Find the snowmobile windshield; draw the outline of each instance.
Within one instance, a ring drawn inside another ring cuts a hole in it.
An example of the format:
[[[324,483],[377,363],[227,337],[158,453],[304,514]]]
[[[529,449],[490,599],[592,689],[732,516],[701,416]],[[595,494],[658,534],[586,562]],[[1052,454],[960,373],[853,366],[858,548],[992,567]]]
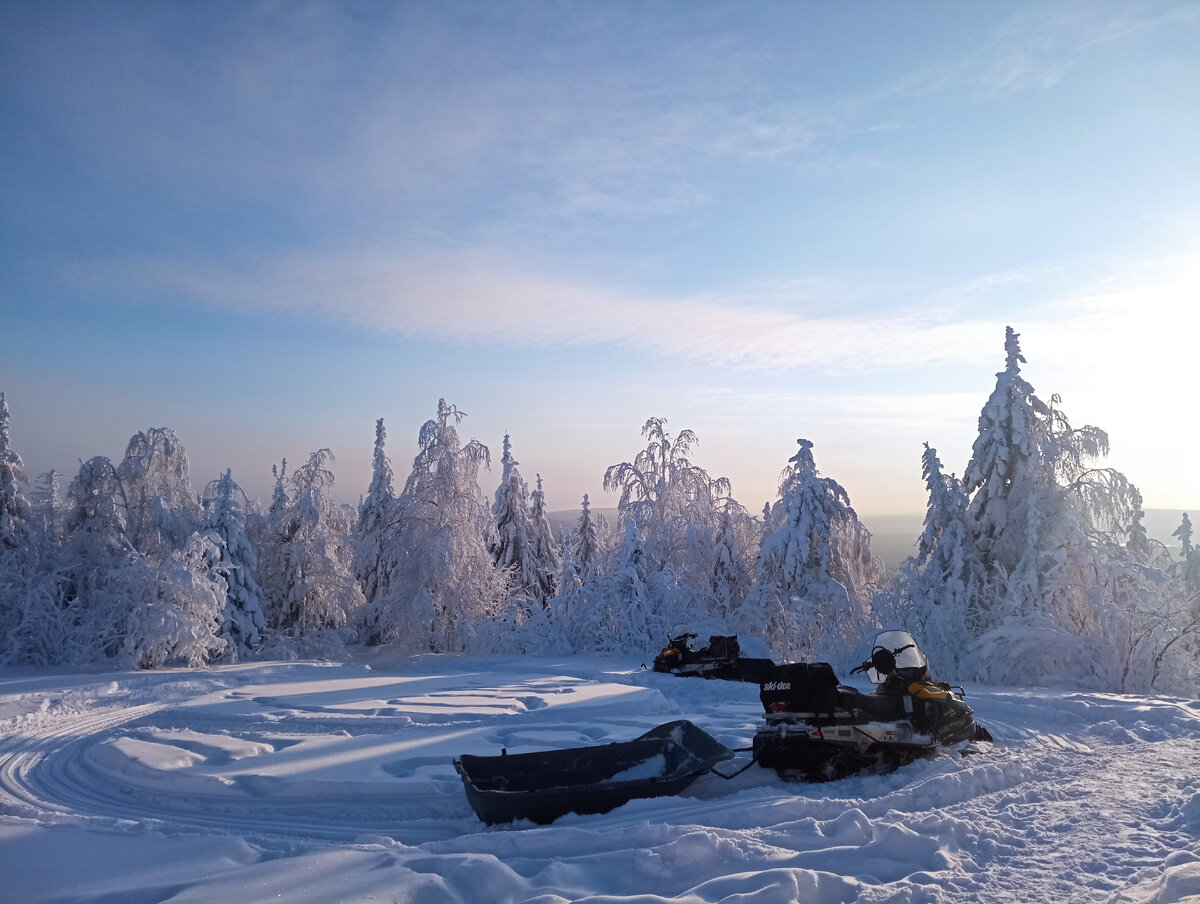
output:
[[[873,645],[875,649],[881,648],[895,655],[895,669],[918,669],[927,666],[927,660],[910,634],[904,631],[889,631],[878,634]],[[867,670],[868,679],[876,684],[883,684],[887,676],[879,673],[874,667]]]

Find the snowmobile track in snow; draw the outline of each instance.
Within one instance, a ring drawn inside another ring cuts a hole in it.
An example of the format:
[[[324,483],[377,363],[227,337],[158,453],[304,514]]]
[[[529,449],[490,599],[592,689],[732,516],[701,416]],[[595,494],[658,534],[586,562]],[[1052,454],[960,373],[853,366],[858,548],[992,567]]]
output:
[[[430,793],[424,802],[408,794],[399,813],[367,797],[359,801],[342,799],[320,804],[304,797],[293,801],[231,800],[228,796],[190,793],[175,795],[146,790],[135,783],[115,781],[112,773],[99,771],[89,759],[89,751],[169,708],[171,704],[146,704],[85,716],[71,716],[66,723],[0,741],[0,799],[11,805],[14,814],[36,819],[59,816],[83,817],[112,825],[137,822],[159,827],[180,827],[348,842],[362,835],[384,835],[398,840],[411,839],[426,841],[441,834],[429,821],[413,817],[413,810],[431,809],[444,794]]]

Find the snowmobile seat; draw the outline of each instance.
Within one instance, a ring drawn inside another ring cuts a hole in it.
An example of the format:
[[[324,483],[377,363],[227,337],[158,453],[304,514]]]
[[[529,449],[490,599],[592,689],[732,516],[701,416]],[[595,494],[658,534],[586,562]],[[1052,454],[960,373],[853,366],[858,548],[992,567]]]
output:
[[[873,721],[893,721],[906,716],[901,695],[889,689],[885,691],[877,690],[873,693],[865,694],[852,689],[842,689],[847,694],[845,701],[847,709],[857,709]],[[853,694],[852,699],[848,694]]]

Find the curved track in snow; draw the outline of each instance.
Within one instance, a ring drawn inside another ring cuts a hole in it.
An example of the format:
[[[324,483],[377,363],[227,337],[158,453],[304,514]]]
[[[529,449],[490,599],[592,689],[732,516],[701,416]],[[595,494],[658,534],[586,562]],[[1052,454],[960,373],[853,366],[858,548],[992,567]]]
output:
[[[87,786],[76,787],[76,783],[64,775],[71,763],[78,761],[79,752],[105,733],[126,723],[162,709],[165,704],[146,704],[125,708],[114,708],[88,715],[78,715],[60,723],[33,730],[30,734],[0,739],[0,799],[13,806],[16,813],[68,813],[111,816],[120,814],[95,810],[96,797],[108,797]]]
[[[271,800],[260,794],[242,792],[236,784],[211,783],[210,788],[172,787],[169,781],[161,788],[148,787],[139,777],[108,767],[96,754],[142,727],[163,721],[173,724],[171,704],[156,703],[107,708],[101,712],[77,715],[30,730],[27,734],[0,740],[0,804],[11,814],[41,821],[75,816],[107,824],[137,822],[153,828],[190,828],[254,835],[271,835],[332,841],[351,841],[363,835],[379,835],[416,843],[460,833],[446,827],[444,802],[449,792],[461,790],[456,776],[450,789],[441,782],[424,792],[407,786],[401,798],[389,800],[374,787],[306,791],[300,778],[294,796]],[[247,729],[242,719],[204,726],[207,731],[236,734]],[[338,720],[322,720],[315,728],[318,735],[347,729],[333,727]],[[456,800],[452,815],[466,819],[471,813],[465,802]]]

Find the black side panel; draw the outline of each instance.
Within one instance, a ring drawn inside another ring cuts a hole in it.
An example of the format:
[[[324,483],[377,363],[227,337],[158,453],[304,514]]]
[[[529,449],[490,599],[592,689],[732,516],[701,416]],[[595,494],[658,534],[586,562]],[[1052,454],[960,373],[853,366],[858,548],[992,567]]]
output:
[[[838,680],[830,664],[825,662],[776,665],[768,669],[760,685],[760,699],[766,712],[777,711],[781,708],[793,712],[832,713],[839,708]]]

